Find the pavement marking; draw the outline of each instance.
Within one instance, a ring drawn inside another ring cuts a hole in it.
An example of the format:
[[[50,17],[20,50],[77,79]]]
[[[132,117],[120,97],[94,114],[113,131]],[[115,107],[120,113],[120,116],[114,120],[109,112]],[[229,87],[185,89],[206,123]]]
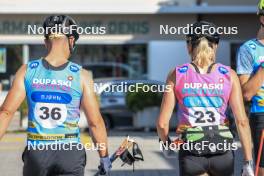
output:
[[[26,138],[24,137],[13,137],[7,136],[9,137],[5,137],[1,140],[1,144],[3,142],[7,143],[5,142],[12,142],[10,143],[17,142],[25,142],[26,140]]]
[[[10,135],[5,135],[1,141],[0,142],[0,143],[5,142],[24,142],[26,141],[26,137],[23,136],[19,137],[13,137]],[[87,134],[83,134],[82,132],[81,137],[81,141],[83,144],[88,143],[92,143],[91,137]]]
[[[21,150],[25,147],[26,141],[26,136],[17,137],[17,136],[6,134],[0,142],[0,151],[14,151]],[[84,145],[89,146],[87,147],[92,146],[92,141],[91,137],[87,134],[83,133],[81,133],[81,143]]]

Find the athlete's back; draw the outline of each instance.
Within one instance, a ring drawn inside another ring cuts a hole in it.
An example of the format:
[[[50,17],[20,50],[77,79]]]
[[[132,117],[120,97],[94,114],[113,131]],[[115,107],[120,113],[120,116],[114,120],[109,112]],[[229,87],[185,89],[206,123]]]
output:
[[[60,68],[54,69],[48,67],[46,59],[38,59],[40,60],[35,60],[28,63],[25,79],[25,85],[29,110],[28,121],[28,142],[36,144],[40,143],[49,144],[47,143],[62,142],[66,143],[73,142],[79,143],[80,137],[78,123],[80,116],[80,105],[82,93],[80,79],[80,74],[81,66],[71,62],[68,62]]]
[[[175,91],[176,97],[178,101],[179,106],[178,111],[179,124],[178,128],[179,132],[189,127],[202,126],[223,125],[227,124],[227,119],[225,113],[227,107],[230,94],[231,83],[230,80],[230,67],[223,65],[218,63],[210,73],[204,74],[197,73],[191,65],[192,64],[186,64],[176,67],[176,82]]]

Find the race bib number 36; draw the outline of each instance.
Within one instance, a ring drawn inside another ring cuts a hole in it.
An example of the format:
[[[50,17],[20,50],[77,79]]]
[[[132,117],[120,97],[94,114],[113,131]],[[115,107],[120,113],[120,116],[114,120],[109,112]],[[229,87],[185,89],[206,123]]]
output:
[[[65,104],[47,103],[36,103],[35,109],[34,111],[35,117],[37,121],[42,127],[50,129],[55,128],[60,125],[66,120],[67,114],[67,109]]]
[[[219,125],[220,123],[220,115],[216,109],[211,107],[203,108],[205,107],[194,107],[189,109],[189,122],[190,122],[192,126],[202,126]]]

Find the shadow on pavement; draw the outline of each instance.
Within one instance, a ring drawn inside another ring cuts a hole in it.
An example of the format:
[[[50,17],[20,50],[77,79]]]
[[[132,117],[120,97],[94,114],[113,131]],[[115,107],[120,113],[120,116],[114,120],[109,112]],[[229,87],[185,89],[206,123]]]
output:
[[[131,136],[136,136],[140,137],[142,136],[147,137],[145,136],[154,137],[156,136],[158,139],[157,134],[157,133],[153,131],[153,132],[137,131],[123,131],[111,130],[109,131],[108,132],[108,136],[110,137],[114,136],[117,137],[124,136],[124,137],[128,135]]]
[[[137,170],[133,172],[134,171],[131,171],[115,170],[111,172],[111,176],[178,176],[178,174],[174,172],[178,172],[175,170],[155,170],[153,167],[153,170]],[[94,172],[95,174],[95,170],[93,170]]]

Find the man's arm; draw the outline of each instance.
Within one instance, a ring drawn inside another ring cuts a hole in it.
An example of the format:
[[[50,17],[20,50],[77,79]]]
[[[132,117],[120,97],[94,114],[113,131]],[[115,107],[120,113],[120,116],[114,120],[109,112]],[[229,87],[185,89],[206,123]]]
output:
[[[6,131],[9,125],[14,114],[19,107],[21,103],[22,103],[24,99],[26,94],[24,84],[24,78],[26,70],[26,65],[24,65],[20,67],[20,68],[17,72],[11,88],[1,107],[0,114],[0,139],[2,138]]]
[[[261,87],[264,81],[264,70],[261,66],[256,73],[256,74],[250,77],[250,75],[244,74],[245,75],[240,75],[239,78],[243,93],[243,96],[246,101],[250,101],[255,94],[256,96],[256,94]]]
[[[94,90],[94,85],[91,73],[90,73],[86,70],[82,69],[81,75],[81,79],[83,91],[82,101],[81,104],[87,119],[94,143],[103,145],[106,147],[103,149],[99,149],[99,153],[100,157],[104,157],[108,155],[107,144],[107,135],[105,125],[103,119],[99,110],[99,106],[97,100]]]
[[[262,68],[258,68],[260,69],[253,75],[252,74],[253,71],[254,57],[250,48],[251,47],[246,44],[245,44],[241,46],[237,54],[237,73],[239,76],[240,83],[242,88],[243,96],[246,101],[250,101],[260,88],[264,80],[264,72]]]
[[[233,113],[234,114],[236,123],[237,129],[239,136],[243,149],[245,160],[246,161],[252,160],[252,150],[251,133],[249,125],[249,123],[245,110],[243,102],[242,94],[240,85],[239,80],[236,74],[233,70],[231,70],[231,74],[232,88],[229,102]]]

